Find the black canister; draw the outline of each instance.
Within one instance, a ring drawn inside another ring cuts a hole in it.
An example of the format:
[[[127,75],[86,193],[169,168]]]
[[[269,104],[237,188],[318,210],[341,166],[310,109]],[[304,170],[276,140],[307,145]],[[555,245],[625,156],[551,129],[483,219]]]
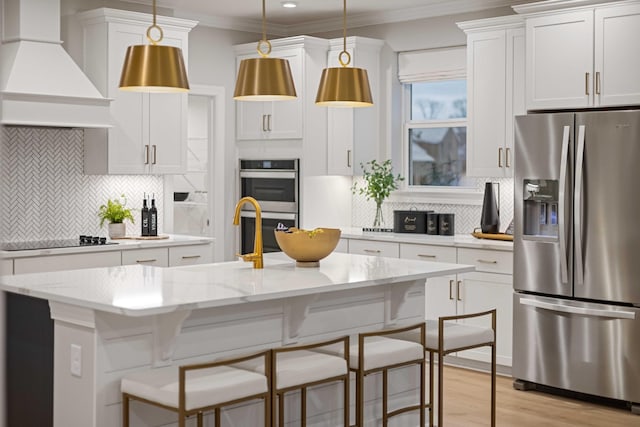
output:
[[[439,231],[439,213],[429,212],[427,215],[426,234],[433,235],[437,235]]]
[[[394,232],[399,233],[419,233],[424,234],[426,231],[426,216],[429,211],[407,210],[394,210]]]
[[[438,230],[439,230],[438,234],[440,235],[451,236],[455,234],[454,213],[440,213],[439,216],[439,225]]]

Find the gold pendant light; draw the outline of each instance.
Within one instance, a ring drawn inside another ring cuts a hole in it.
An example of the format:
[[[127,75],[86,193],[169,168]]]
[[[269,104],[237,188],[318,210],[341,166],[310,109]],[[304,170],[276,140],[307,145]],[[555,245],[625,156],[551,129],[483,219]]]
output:
[[[324,68],[321,78],[315,102],[318,105],[332,107],[366,107],[374,105],[369,84],[367,70],[354,67],[348,67],[351,61],[351,55],[347,52],[346,43],[346,0],[344,0],[343,21],[343,51],[339,54],[338,59],[341,67]]]
[[[243,59],[240,64],[233,98],[240,101],[275,101],[295,99],[297,96],[288,60],[279,58],[268,58],[271,51],[271,45],[266,36],[265,0],[262,0],[262,38],[258,43],[257,48],[260,58]]]
[[[156,0],[153,0],[153,24],[147,29],[146,36],[150,44],[129,46],[126,53],[119,86],[121,90],[139,92],[187,92],[189,88],[186,71],[181,49],[176,47],[160,45],[156,44],[163,40],[163,31],[156,23]],[[151,33],[155,29],[159,34],[158,38],[154,39]]]

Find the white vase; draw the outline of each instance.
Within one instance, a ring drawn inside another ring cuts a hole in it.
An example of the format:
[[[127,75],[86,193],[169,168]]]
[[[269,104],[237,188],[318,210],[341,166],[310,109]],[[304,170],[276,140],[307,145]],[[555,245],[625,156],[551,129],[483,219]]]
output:
[[[112,239],[117,238],[121,238],[125,237],[126,233],[126,227],[124,223],[109,223],[108,225],[108,229],[109,237]]]

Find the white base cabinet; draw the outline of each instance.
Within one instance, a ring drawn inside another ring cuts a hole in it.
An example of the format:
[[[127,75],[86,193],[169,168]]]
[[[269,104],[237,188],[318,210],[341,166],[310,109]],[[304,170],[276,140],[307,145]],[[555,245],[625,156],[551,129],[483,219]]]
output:
[[[640,84],[633,70],[640,66],[640,45],[631,41],[640,39],[640,1],[622,1],[601,5],[549,11],[544,10],[545,6],[533,4],[514,7],[518,13],[526,13],[526,106],[528,110],[603,107],[640,104]]]
[[[152,21],[151,15],[102,8],[78,14],[83,25],[84,41],[84,71],[105,97],[113,99],[110,109],[114,126],[107,129],[85,129],[85,148],[84,171],[88,174],[177,174],[186,172],[188,98],[186,93],[173,93],[167,94],[128,92],[119,90],[119,81],[126,50],[131,45],[147,44],[146,31]],[[159,44],[180,47],[186,64],[188,64],[188,33],[197,23],[192,21],[158,16],[157,21],[165,34]]]

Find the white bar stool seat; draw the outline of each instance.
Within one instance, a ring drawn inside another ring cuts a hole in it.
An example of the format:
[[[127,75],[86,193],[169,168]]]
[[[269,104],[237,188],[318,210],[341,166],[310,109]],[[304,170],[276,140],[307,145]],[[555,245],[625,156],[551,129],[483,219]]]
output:
[[[177,412],[179,416],[179,426],[184,427],[186,417],[197,414],[198,426],[202,426],[202,416],[205,411],[214,410],[216,422],[215,426],[220,426],[220,408],[235,403],[257,399],[265,399],[265,426],[267,426],[270,415],[270,395],[269,391],[270,375],[270,351],[265,351],[254,355],[208,363],[179,366],[170,366],[131,373],[121,379],[121,390],[123,398],[123,427],[129,427],[129,400],[136,400]],[[232,366],[247,360],[254,361],[264,366],[262,374]]]
[[[450,322],[444,322],[444,331],[443,350],[446,352],[452,349],[458,349],[468,347],[474,347],[486,344],[495,340],[494,330],[489,327],[484,327],[454,323]],[[438,348],[439,336],[438,320],[426,320],[426,344],[427,348]]]

